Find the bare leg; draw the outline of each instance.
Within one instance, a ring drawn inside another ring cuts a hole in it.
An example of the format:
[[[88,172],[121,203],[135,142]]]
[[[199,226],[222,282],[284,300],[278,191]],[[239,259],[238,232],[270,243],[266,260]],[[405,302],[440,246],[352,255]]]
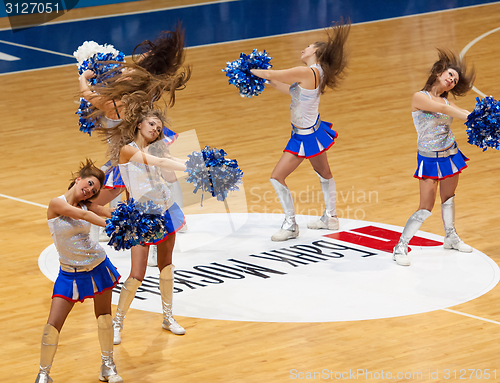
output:
[[[67,300],[60,297],[54,297],[52,300],[51,306],[47,323],[51,325],[55,328],[60,332],[67,317],[73,308],[75,303]]]
[[[419,181],[420,195],[420,199],[419,210],[426,209],[424,210],[432,211],[435,203],[439,181],[432,179],[426,178],[428,179],[420,179]]]
[[[176,234],[171,232],[165,240],[157,245],[158,251],[158,267],[160,271],[165,267],[172,264],[173,254],[173,250],[175,243]]]
[[[275,179],[283,185],[286,186],[285,179],[302,163],[303,159],[296,156],[288,152],[284,152],[282,156],[276,165],[271,174],[271,179]]]
[[[440,193],[441,203],[445,202],[450,198],[454,196],[455,196],[455,192],[457,188],[459,180],[459,174],[454,175],[456,176],[446,178],[446,179],[440,181]]]

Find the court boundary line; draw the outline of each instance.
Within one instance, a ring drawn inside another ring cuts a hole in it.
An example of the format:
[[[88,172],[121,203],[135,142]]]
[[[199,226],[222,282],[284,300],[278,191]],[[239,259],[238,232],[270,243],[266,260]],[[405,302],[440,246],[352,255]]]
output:
[[[41,207],[47,209],[48,207],[48,206],[40,204],[26,200],[10,196],[4,194],[0,194],[0,198],[1,197],[19,202],[20,202],[36,206]]]
[[[212,43],[187,47],[184,49],[191,49],[209,47],[232,43],[245,42],[262,39],[296,35],[324,30],[326,28],[318,28],[304,31],[294,32],[265,36],[243,39],[214,43]],[[500,4],[500,0],[495,2],[484,4],[470,6],[443,10],[411,15],[403,16],[357,23],[351,25],[362,25],[396,20],[416,17],[460,10]],[[64,64],[56,66],[30,69],[12,72],[0,73],[0,77],[11,74],[18,74],[22,73],[68,66],[77,64]],[[104,17],[111,17],[120,16],[122,15],[113,15]],[[241,1],[239,0],[229,0],[223,2],[234,1]],[[86,20],[86,19],[73,20],[75,21]],[[216,4],[215,3],[202,3],[205,4]],[[73,22],[73,21],[66,21],[66,23]],[[0,31],[10,28],[0,29]],[[93,17],[88,19],[94,19]],[[62,21],[57,23],[63,23]]]
[[[500,325],[500,322],[489,319],[488,319],[470,314],[465,313],[458,311],[445,308],[446,309],[440,309],[440,310],[468,317],[482,321],[492,323],[498,325]]]
[[[64,53],[57,52],[40,48],[30,46],[22,44],[11,42],[6,41],[4,40],[0,40],[0,43],[11,45],[23,48],[35,50],[43,52],[62,56],[74,58],[74,57],[75,56]],[[12,72],[15,73],[19,73],[17,72]]]
[[[497,27],[477,37],[467,44],[460,53],[460,57],[463,58],[470,48],[472,48],[476,43],[480,41],[484,38],[496,32],[500,31],[500,27]],[[482,97],[486,97],[486,95],[473,85],[472,90]]]

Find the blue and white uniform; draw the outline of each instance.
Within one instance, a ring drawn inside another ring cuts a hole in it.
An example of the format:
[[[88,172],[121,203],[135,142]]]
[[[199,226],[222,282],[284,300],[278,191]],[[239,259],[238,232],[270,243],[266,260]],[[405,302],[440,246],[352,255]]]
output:
[[[181,209],[171,198],[171,192],[158,167],[137,162],[130,161],[124,164],[119,164],[120,172],[131,198],[135,200],[136,204],[149,204],[146,213],[151,214],[155,214],[157,220],[161,220],[164,230],[158,232],[148,241],[143,244],[147,245],[158,244],[167,238],[169,234],[174,233],[181,229],[185,222],[184,215]],[[140,150],[136,143],[132,141],[129,145]]]
[[[418,110],[411,113],[418,136],[417,146],[418,148],[417,161],[418,165],[414,177],[420,179],[429,178],[441,180],[459,173],[468,166],[464,162],[470,160],[463,155],[457,146],[454,135],[451,130],[451,125],[453,118],[445,114],[425,111]],[[420,91],[423,93],[431,97],[427,91]],[[449,104],[448,100],[444,98],[445,102]]]
[[[118,166],[113,166],[109,160],[100,168],[105,174],[105,179],[104,188],[108,189],[112,189],[126,187],[121,177]],[[119,119],[113,119],[103,116],[101,119],[105,128],[112,128],[118,125],[123,120]],[[119,115],[117,109],[116,111],[119,118]]]
[[[63,216],[59,216],[48,220],[48,224],[52,238],[59,255],[60,270],[54,286],[53,297],[60,297],[72,302],[81,301],[87,298],[91,298],[105,290],[113,288],[118,282],[120,276],[116,268],[107,257],[105,252],[98,242],[93,241],[90,236],[90,223],[86,221]],[[80,206],[82,210],[88,210],[83,202]],[[63,194],[60,198],[66,201]]]
[[[113,189],[117,188],[126,187],[120,174],[119,167],[117,166],[113,166],[109,159],[100,169],[105,173],[105,182],[104,187],[107,189]],[[178,134],[171,130],[166,127],[163,127],[164,141],[167,146],[171,145],[177,138]],[[107,128],[112,128],[118,125],[123,120],[119,119],[111,119],[106,116],[102,117],[103,125]]]
[[[292,128],[291,137],[287,145],[283,152],[288,152],[302,158],[309,158],[314,157],[329,149],[334,143],[338,133],[331,129],[332,123],[321,121],[318,110],[320,98],[319,86],[312,90],[302,88],[297,82],[290,86],[289,91],[291,98],[291,120]],[[320,65],[314,64],[309,68],[317,68],[320,74],[321,80],[323,77],[323,71]]]

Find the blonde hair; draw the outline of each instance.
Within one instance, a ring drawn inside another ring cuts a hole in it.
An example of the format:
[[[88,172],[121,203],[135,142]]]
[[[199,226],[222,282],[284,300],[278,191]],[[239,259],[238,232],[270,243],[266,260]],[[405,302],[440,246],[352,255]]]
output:
[[[154,107],[154,104],[145,92],[138,91],[124,97],[123,102],[124,106],[122,120],[119,124],[112,128],[98,128],[97,130],[104,138],[108,143],[108,155],[113,165],[117,165],[121,148],[135,140],[137,136],[139,124],[149,117],[153,117],[159,119],[164,127],[167,123],[167,119],[162,110]],[[155,147],[157,152],[167,148],[165,144],[158,143]],[[164,138],[163,129],[158,136],[151,144],[158,142]]]

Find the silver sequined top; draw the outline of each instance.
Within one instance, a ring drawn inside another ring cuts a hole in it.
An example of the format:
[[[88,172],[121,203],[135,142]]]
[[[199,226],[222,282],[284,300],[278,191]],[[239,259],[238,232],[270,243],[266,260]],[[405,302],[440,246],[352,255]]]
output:
[[[452,146],[455,141],[455,137],[451,130],[451,125],[453,118],[445,114],[425,111],[421,110],[412,112],[413,121],[418,135],[417,145],[419,150],[428,151],[440,151],[445,150]],[[429,93],[425,91],[420,91],[423,93],[430,97]],[[446,104],[450,104],[445,97]]]
[[[48,224],[51,235],[56,248],[59,254],[59,259],[60,263],[78,269],[79,267],[92,268],[98,265],[105,259],[106,255],[104,249],[100,246],[98,242],[92,240],[90,236],[90,229],[91,225],[89,222],[64,216],[60,216],[48,220]],[[81,210],[87,210],[86,205],[80,204]],[[60,198],[67,201],[63,194]]]
[[[290,107],[291,111],[291,123],[295,126],[301,128],[309,128],[315,124],[319,114],[318,108],[320,100],[319,83],[323,75],[323,71],[320,65],[314,64],[309,67],[312,68],[317,68],[320,74],[320,79],[318,79],[318,87],[312,90],[302,88],[298,83],[294,83],[290,86],[289,91],[291,98],[291,103]]]
[[[113,128],[123,121],[120,119],[112,119],[105,116],[103,116],[102,119],[106,128]]]
[[[104,127],[109,129],[113,128],[122,122],[122,120],[120,119],[112,119],[105,116],[103,116],[102,119]],[[109,140],[108,138],[108,142],[109,144]]]
[[[137,162],[130,161],[124,164],[119,164],[120,173],[130,195],[135,201],[143,203],[151,200],[156,206],[160,206],[165,210],[169,208],[173,203],[170,190],[161,174],[160,167],[149,165]],[[138,149],[136,142],[127,144]]]

